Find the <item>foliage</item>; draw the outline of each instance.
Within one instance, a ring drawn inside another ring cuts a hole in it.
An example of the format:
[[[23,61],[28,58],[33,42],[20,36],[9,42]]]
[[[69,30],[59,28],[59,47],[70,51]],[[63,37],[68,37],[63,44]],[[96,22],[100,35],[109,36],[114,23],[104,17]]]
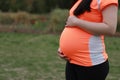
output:
[[[26,11],[32,13],[45,13],[49,12],[57,7],[60,8],[65,9],[66,8],[70,8],[71,4],[74,0],[67,1],[65,0],[0,0],[0,10],[4,12],[8,12],[9,11],[13,12],[22,11]]]
[[[54,10],[50,13],[50,20],[48,24],[49,24],[48,29],[48,31],[55,33],[61,32],[65,26],[65,23],[68,16],[68,10],[64,9],[65,10],[61,9],[58,8]]]
[[[7,13],[9,12],[0,12],[0,24],[3,25],[10,25],[7,27],[11,27],[14,28],[15,26],[15,29],[21,29],[19,28],[26,29],[24,28],[36,30],[41,32],[42,33],[61,33],[64,27],[65,27],[65,23],[68,16],[69,11],[67,10],[69,9],[63,9],[57,8],[53,10],[52,9],[51,13],[45,14],[31,14],[27,12],[22,12],[20,11],[16,13],[11,12]],[[120,9],[118,12],[118,21],[117,28],[117,32],[120,32]]]
[[[119,8],[118,14],[118,18],[117,27],[117,31],[120,32],[120,10]]]
[[[118,0],[119,5],[120,5],[120,0]],[[119,6],[119,7],[120,7],[120,6]]]
[[[28,22],[26,21],[30,20],[30,16],[29,13],[25,12],[19,12],[15,13],[0,13],[0,24],[18,24],[23,23],[21,24]]]
[[[6,14],[0,13],[0,24],[10,24],[14,22],[14,21],[10,15],[8,14]]]
[[[66,0],[0,0],[0,10],[4,12],[8,12],[9,11],[13,12],[22,11],[26,11],[32,13],[45,13],[49,12],[54,9],[57,8],[65,9],[69,9],[73,3],[73,1],[76,1],[74,0],[68,0],[70,1]],[[120,4],[120,0],[119,0],[119,4]]]
[[[118,16],[118,20],[117,24],[118,22],[117,27],[117,32],[120,32],[120,16]]]
[[[48,13],[46,16],[45,14],[43,15],[32,14],[25,12],[10,13],[1,12],[0,15],[0,25],[2,25],[1,28],[0,32],[1,31],[6,32],[6,31],[10,32],[13,31],[17,32],[15,31],[22,32],[28,32],[41,33],[45,33],[47,28],[49,18],[48,20],[47,16],[48,18]]]

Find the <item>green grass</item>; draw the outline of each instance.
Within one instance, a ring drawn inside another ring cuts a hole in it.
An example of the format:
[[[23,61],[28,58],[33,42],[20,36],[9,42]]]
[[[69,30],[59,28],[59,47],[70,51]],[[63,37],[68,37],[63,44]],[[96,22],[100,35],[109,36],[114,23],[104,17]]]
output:
[[[42,35],[36,34],[28,34],[10,33],[0,33],[0,80],[65,80],[64,71],[65,65],[65,61],[60,59],[57,54],[57,50],[58,46],[59,35],[46,34]],[[107,79],[108,80],[120,80],[120,64],[119,60],[120,52],[120,38],[108,37],[104,40],[106,40],[107,51],[109,55],[110,65],[110,73]]]
[[[118,15],[120,15],[120,8],[118,11]]]
[[[120,57],[120,38],[116,37],[107,37],[105,40],[107,50],[108,56],[109,54],[110,68],[110,73],[107,80],[120,80],[120,61],[119,63]]]

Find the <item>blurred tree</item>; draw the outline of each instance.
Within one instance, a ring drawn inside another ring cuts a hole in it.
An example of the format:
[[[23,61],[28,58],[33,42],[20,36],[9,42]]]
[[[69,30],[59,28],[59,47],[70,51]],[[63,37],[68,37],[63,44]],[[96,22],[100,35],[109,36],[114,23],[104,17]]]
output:
[[[14,11],[12,12],[17,11],[16,2],[16,0],[11,0],[10,4],[10,8],[9,11]]]
[[[58,4],[60,8],[65,9],[65,8],[69,9],[71,7],[71,3],[72,4],[74,0],[68,0],[70,1],[64,0],[60,0],[56,2],[58,3],[56,4]]]
[[[120,0],[118,0],[119,5],[120,5]],[[119,6],[119,7],[120,7],[120,6]]]
[[[32,7],[33,3],[34,0],[25,0],[26,7],[26,11],[31,12],[32,11]]]
[[[34,0],[32,6],[32,11],[30,11],[34,13],[34,12],[38,13],[42,13],[45,12],[46,9],[45,8],[46,4],[45,6],[45,1],[43,0]]]
[[[78,0],[68,0],[70,1],[66,0],[0,0],[0,10],[3,11],[14,11],[12,12],[21,11],[27,11],[33,13],[45,13],[49,12],[54,9],[56,8],[69,9],[72,5],[73,4],[75,3],[73,2]],[[120,4],[120,0],[118,0],[119,2],[119,6]]]
[[[9,5],[10,1],[11,0],[0,0],[0,10],[4,11],[5,12],[9,11],[10,3]]]

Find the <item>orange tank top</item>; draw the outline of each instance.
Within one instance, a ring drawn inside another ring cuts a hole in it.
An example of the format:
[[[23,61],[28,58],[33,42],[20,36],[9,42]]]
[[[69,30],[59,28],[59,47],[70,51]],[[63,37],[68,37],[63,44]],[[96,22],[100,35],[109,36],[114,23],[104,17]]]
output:
[[[70,63],[71,63],[83,66],[91,66],[99,64],[105,62],[107,60],[108,56],[105,50],[104,37],[103,35],[97,36],[90,34],[80,28],[76,26],[77,27],[65,27],[60,37],[60,48],[63,53],[70,59]],[[91,8],[91,12],[86,12],[83,14],[77,17],[83,20],[86,20],[92,22],[102,22],[103,19],[102,14],[102,10],[106,7],[112,4],[118,5],[118,0],[93,0],[90,6]],[[70,10],[70,15],[73,15],[73,12],[79,4],[80,4],[81,0],[78,0]]]

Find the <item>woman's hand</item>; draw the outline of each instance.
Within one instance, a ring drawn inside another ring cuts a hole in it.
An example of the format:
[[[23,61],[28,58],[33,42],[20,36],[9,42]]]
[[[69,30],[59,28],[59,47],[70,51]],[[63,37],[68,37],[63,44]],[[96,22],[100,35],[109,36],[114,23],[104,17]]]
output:
[[[69,16],[66,22],[66,26],[77,26],[78,18],[75,16]]]
[[[75,26],[76,26],[82,29],[91,34],[96,35],[111,35],[115,34],[117,26],[117,19],[118,7],[115,5],[111,5],[107,7],[102,11],[103,18],[102,22],[95,22],[86,20],[80,19],[75,16],[69,16],[66,22],[66,28],[68,25],[68,27],[72,26],[70,27]],[[111,14],[108,14],[109,13]]]
[[[59,47],[58,49],[58,53],[59,57],[67,61],[70,59],[65,55],[63,53],[60,49]]]

